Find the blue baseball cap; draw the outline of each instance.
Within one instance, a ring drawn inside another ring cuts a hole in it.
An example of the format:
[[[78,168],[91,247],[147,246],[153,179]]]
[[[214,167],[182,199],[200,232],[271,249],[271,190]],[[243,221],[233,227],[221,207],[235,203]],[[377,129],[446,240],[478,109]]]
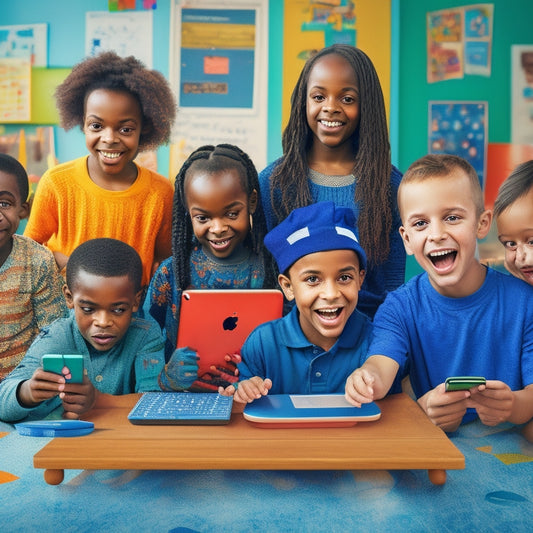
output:
[[[316,252],[341,249],[351,249],[357,253],[361,269],[366,270],[366,255],[356,236],[355,217],[351,209],[337,206],[332,202],[319,202],[292,211],[289,216],[267,234],[264,239],[265,245],[276,261],[280,272],[284,272],[295,262],[303,256]]]

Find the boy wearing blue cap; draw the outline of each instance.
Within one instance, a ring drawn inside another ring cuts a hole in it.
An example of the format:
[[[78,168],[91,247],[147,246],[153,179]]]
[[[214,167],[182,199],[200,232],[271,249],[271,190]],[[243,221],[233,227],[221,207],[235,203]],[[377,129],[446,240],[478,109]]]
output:
[[[234,399],[239,402],[250,402],[264,395],[285,393],[302,394],[343,392],[346,379],[367,353],[371,328],[371,322],[356,309],[359,291],[365,276],[366,256],[355,234],[355,219],[351,209],[335,206],[334,202],[320,202],[293,211],[288,217],[265,236],[265,244],[276,260],[280,273],[278,281],[287,299],[296,302],[290,313],[284,317],[261,325],[250,334],[242,349],[242,361],[238,366],[241,381],[219,392],[228,395],[234,394]]]

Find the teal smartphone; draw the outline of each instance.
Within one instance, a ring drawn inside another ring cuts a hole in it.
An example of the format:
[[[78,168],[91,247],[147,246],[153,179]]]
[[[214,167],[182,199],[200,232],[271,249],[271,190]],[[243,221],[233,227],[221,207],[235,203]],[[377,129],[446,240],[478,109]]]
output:
[[[484,377],[476,376],[457,376],[453,377],[448,377],[445,381],[445,391],[467,390],[473,387],[486,384],[486,380]]]
[[[42,356],[42,366],[45,371],[63,375],[67,383],[82,383],[84,366],[83,361],[83,355],[77,354],[46,354]]]

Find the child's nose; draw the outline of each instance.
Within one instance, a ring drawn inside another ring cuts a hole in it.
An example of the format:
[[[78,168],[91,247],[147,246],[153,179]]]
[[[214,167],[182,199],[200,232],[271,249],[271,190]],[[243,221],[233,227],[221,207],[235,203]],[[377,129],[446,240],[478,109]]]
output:
[[[327,281],[323,283],[322,290],[322,295],[323,299],[330,300],[336,299],[337,298],[339,294],[339,290],[337,284],[333,281]]]
[[[93,315],[94,324],[98,327],[108,327],[112,322],[110,314],[105,311],[101,311],[96,313]]]
[[[102,130],[102,132],[101,137],[103,141],[109,144],[113,143],[115,140],[115,133],[113,129],[109,127]]]
[[[222,233],[227,229],[227,226],[222,220],[218,219],[213,219],[211,224],[210,231],[217,234]]]
[[[437,241],[442,239],[446,232],[442,223],[438,222],[431,224],[430,231],[428,237],[429,241]]]

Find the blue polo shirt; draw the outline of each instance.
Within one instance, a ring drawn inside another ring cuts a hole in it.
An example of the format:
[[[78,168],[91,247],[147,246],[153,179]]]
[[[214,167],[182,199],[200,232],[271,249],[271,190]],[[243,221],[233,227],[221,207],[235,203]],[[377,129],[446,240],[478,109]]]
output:
[[[238,365],[241,381],[256,376],[271,379],[273,384],[270,394],[311,394],[344,393],[346,378],[365,361],[367,355],[372,327],[370,320],[360,312],[354,311],[349,318],[341,335],[332,348],[326,352],[321,348],[311,343],[305,336],[300,326],[298,309],[294,307],[289,314],[282,318],[260,325],[249,336],[242,349],[242,362]]]

